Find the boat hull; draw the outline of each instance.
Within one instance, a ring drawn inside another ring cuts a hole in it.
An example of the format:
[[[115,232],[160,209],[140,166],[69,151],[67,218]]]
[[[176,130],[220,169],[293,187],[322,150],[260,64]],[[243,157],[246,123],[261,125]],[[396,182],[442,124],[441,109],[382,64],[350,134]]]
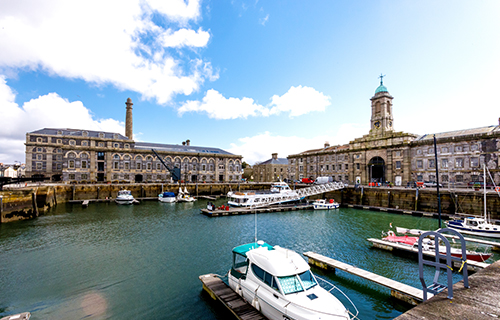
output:
[[[455,221],[446,221],[445,224],[446,224],[448,228],[454,229],[460,232],[461,233],[478,236],[484,237],[495,238],[500,238],[500,226],[498,226],[498,230],[479,230],[464,226],[461,222]]]
[[[166,203],[172,203],[176,202],[176,198],[174,197],[160,197],[157,199],[161,202]]]
[[[124,205],[128,205],[133,204],[134,200],[135,199],[121,199],[117,198],[116,200],[115,198],[115,202],[118,204]]]

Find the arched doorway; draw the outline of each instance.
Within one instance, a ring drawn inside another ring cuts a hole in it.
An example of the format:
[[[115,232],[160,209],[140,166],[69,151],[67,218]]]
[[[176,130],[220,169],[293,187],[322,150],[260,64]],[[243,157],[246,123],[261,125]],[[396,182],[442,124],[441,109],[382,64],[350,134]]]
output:
[[[370,161],[368,165],[368,168],[369,182],[378,182],[382,183],[386,181],[385,174],[385,161],[380,157],[373,157]]]

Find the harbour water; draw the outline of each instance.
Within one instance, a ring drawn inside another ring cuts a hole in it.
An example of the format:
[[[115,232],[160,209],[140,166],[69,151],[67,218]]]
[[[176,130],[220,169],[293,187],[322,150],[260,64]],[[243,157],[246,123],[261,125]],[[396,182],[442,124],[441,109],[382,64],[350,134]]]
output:
[[[231,316],[203,291],[198,276],[209,273],[226,274],[231,264],[231,249],[240,244],[252,242],[255,234],[255,215],[249,215],[209,218],[199,213],[207,202],[169,204],[151,201],[131,206],[120,206],[113,203],[93,203],[86,209],[78,205],[60,205],[36,219],[0,225],[0,317],[27,311],[31,311],[33,320],[44,319],[227,319]],[[418,264],[415,259],[371,248],[366,238],[381,236],[381,231],[388,230],[389,225],[429,230],[438,228],[438,221],[433,219],[345,208],[327,211],[295,211],[257,215],[257,228],[258,238],[302,253],[312,251],[419,288]],[[336,275],[326,274],[318,269],[312,269],[316,274],[333,282],[353,300],[360,312],[359,319],[392,319],[410,308],[391,299],[389,290],[341,272]],[[491,259],[498,260],[498,253]],[[461,278],[455,275],[455,282]]]

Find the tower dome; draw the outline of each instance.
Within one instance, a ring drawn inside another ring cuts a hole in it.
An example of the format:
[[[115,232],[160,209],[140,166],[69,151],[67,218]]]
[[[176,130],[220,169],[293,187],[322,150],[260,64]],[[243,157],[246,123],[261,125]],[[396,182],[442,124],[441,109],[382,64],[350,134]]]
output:
[[[380,84],[378,88],[376,89],[375,94],[383,92],[388,92],[387,88],[383,85],[383,79],[384,75],[381,74],[379,77],[380,77]]]

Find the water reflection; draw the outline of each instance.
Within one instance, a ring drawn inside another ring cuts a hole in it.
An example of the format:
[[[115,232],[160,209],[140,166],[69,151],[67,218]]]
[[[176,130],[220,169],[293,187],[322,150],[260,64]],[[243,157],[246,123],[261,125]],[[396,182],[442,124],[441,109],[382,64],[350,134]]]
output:
[[[39,219],[0,225],[0,317],[26,311],[32,312],[32,319],[132,319],[145,318],[168,319],[227,319],[228,313],[202,292],[199,275],[209,273],[225,274],[231,265],[231,249],[235,246],[253,241],[255,232],[255,216],[251,215],[211,218],[201,215],[199,209],[206,206],[202,200],[197,203],[174,204],[151,202],[130,206],[100,203],[91,205],[86,210],[76,205],[61,205]],[[382,230],[387,230],[390,222],[395,226],[423,229],[436,229],[438,220],[352,209],[342,209],[331,211],[299,211],[259,214],[257,218],[258,238],[299,252],[313,251],[419,288],[417,260],[371,248],[366,239],[370,237],[379,238]],[[392,319],[408,308],[391,299],[389,290],[342,272],[332,276],[314,268],[316,273],[338,285],[355,303],[362,319]]]

